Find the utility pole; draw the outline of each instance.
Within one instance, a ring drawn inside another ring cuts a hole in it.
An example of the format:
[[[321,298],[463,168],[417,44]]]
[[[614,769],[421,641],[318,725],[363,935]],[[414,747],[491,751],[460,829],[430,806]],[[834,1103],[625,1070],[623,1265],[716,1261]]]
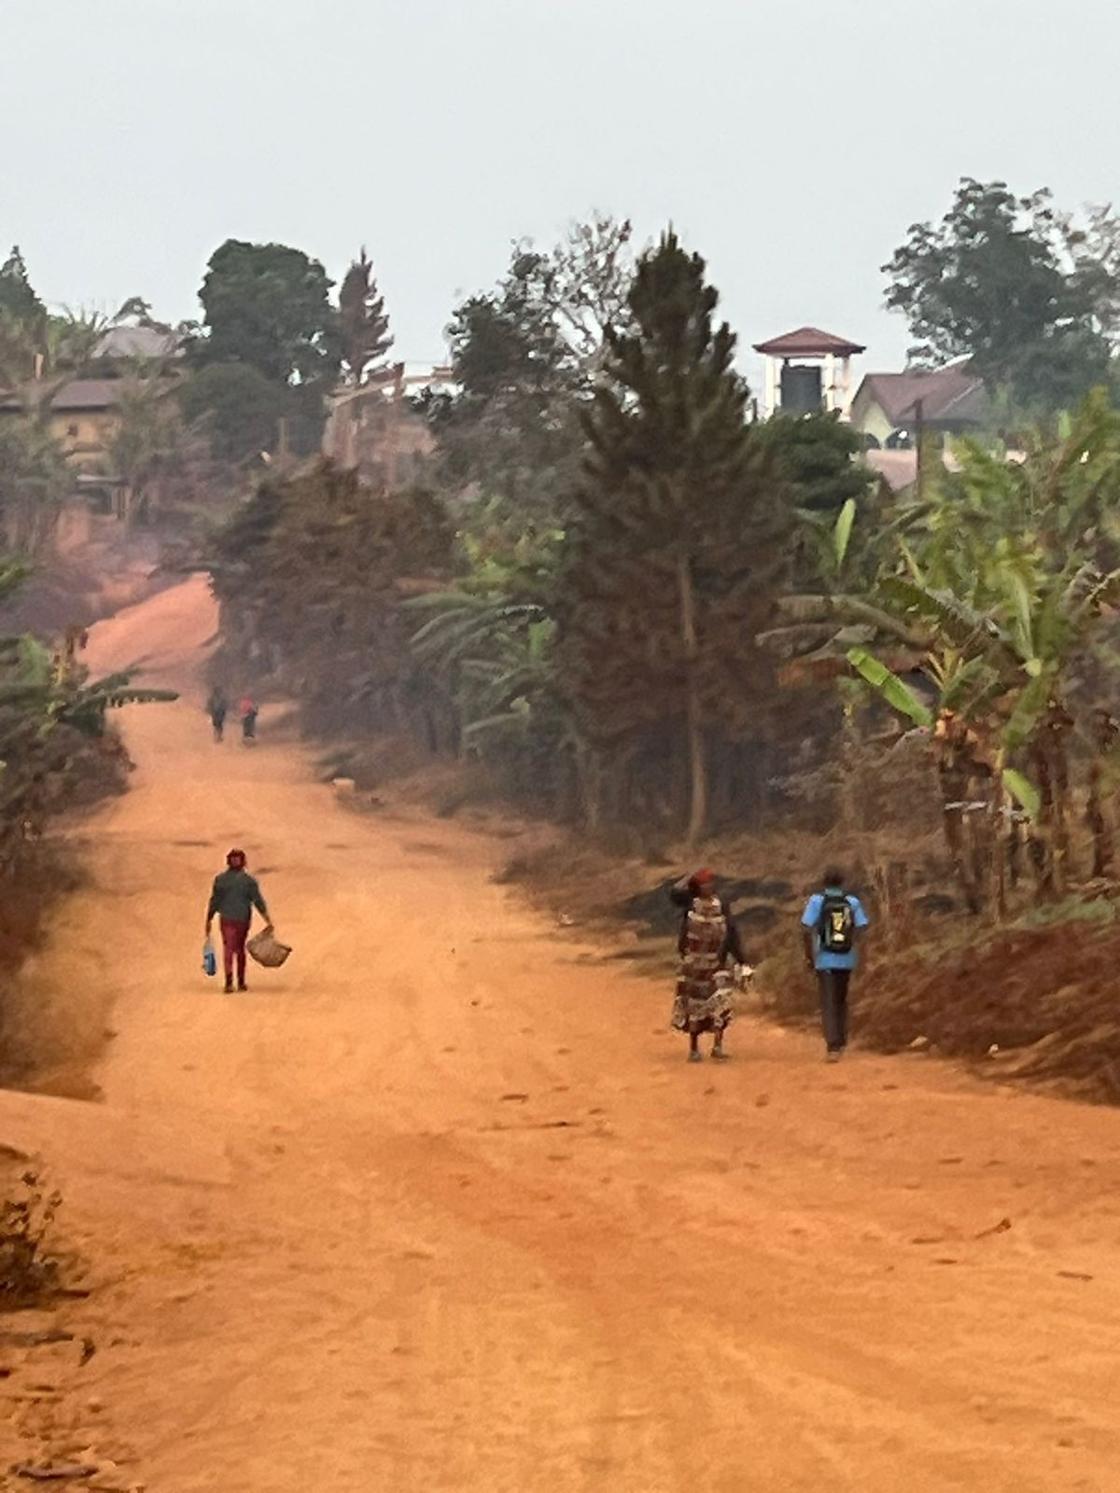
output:
[[[388,425],[388,445],[386,469],[387,477],[387,486],[390,493],[395,492],[397,484],[399,441],[401,416],[403,412],[403,403],[405,376],[405,366],[403,362],[393,365],[393,384],[390,402],[390,413]]]
[[[920,397],[914,404],[915,418],[916,474],[915,489],[915,495],[919,504],[923,501],[924,483],[923,440],[924,432],[924,400]]]

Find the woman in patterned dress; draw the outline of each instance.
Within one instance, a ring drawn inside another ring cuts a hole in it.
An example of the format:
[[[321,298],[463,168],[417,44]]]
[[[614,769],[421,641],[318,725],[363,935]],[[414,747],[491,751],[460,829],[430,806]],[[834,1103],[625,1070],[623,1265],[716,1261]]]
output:
[[[699,1035],[705,1031],[713,1034],[712,1058],[720,1061],[728,1056],[723,1047],[723,1035],[733,1016],[731,1000],[732,976],[726,967],[729,959],[740,965],[746,965],[738,930],[727,903],[716,894],[714,872],[705,868],[678,882],[669,892],[673,904],[683,909],[678,945],[681,961],[671,1021],[672,1028],[689,1034],[689,1062],[700,1062]]]

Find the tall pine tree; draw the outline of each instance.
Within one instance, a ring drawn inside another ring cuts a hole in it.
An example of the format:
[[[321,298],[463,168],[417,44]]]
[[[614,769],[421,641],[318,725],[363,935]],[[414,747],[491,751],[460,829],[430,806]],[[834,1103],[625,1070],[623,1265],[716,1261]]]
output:
[[[732,367],[736,338],[726,323],[713,324],[719,293],[705,281],[704,259],[686,252],[671,230],[640,259],[629,300],[633,329],[609,333],[603,373],[585,423],[590,450],[559,587],[559,656],[564,685],[597,757],[626,761],[626,743],[638,733],[682,736],[687,760],[689,841],[698,839],[708,819],[710,734],[714,726],[743,726],[745,654],[772,589],[775,545],[767,542],[780,506],[760,500],[762,482],[746,411],[748,390]]]
[[[339,295],[340,331],[343,364],[350,382],[360,384],[371,369],[383,360],[393,340],[388,331],[389,321],[382,296],[373,277],[373,268],[363,245],[358,259],[352,262],[342,282]]]
[[[46,309],[31,285],[24,259],[18,246],[13,246],[7,259],[0,267],[0,315],[4,315],[21,324],[30,330],[39,331],[46,320]]]

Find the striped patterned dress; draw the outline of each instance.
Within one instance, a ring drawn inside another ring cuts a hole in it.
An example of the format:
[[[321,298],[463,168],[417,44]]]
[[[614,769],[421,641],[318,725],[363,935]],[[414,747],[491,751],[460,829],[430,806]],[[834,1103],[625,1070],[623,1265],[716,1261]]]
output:
[[[684,945],[671,1020],[672,1028],[686,1033],[722,1032],[733,1018],[731,998],[731,975],[723,968],[728,934],[728,922],[720,898],[713,896],[694,899],[685,924]]]

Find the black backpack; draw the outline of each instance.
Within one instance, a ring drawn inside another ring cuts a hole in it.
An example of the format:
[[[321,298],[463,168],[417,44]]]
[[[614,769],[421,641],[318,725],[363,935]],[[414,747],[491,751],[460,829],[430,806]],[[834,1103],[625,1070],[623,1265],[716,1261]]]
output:
[[[819,931],[821,947],[824,952],[836,954],[845,954],[852,951],[854,942],[854,916],[850,901],[845,894],[825,892],[819,922]]]

